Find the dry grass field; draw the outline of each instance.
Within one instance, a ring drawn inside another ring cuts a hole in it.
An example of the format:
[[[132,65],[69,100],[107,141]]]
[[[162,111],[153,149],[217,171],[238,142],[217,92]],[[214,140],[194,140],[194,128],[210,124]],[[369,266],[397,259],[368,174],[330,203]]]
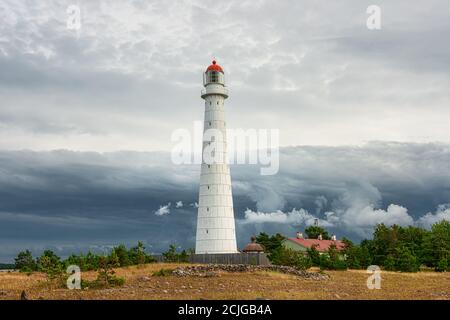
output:
[[[382,272],[381,290],[369,290],[366,285],[368,274],[361,270],[339,271],[326,271],[331,279],[322,281],[314,280],[309,280],[290,275],[273,272],[254,272],[236,273],[220,272],[216,277],[181,277],[173,276],[157,277],[151,275],[162,268],[175,268],[181,264],[165,264],[159,263],[136,267],[120,268],[116,270],[118,275],[125,278],[125,285],[121,287],[102,289],[95,289],[73,290],[53,288],[47,283],[43,274],[36,273],[29,276],[16,272],[0,272],[0,300],[11,299],[20,299],[21,292],[25,290],[29,299],[175,299],[179,300],[200,299],[255,299],[259,298],[274,299],[428,299],[441,299],[450,300],[450,273],[421,272],[413,273]],[[87,279],[95,279],[96,272],[85,272],[82,276]]]

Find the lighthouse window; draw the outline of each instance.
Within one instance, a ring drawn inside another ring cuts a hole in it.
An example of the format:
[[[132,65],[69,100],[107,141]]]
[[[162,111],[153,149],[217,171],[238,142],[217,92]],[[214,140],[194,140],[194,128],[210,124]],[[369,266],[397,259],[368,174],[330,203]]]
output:
[[[211,126],[211,122],[209,122],[209,126]]]
[[[208,233],[208,228],[206,231],[207,235]]]
[[[214,71],[210,73],[210,81],[213,82],[218,82],[218,76],[217,72]]]
[[[209,207],[207,207],[207,211],[209,212]]]
[[[208,191],[210,189],[209,185],[208,187],[207,185]]]
[[[219,105],[219,101],[217,101],[217,105]]]

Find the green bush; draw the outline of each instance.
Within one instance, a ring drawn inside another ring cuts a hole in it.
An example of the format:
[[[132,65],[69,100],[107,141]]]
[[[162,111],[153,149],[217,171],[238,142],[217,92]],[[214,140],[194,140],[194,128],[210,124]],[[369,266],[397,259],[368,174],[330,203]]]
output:
[[[34,260],[30,251],[26,250],[19,253],[15,259],[15,264],[14,268],[21,271],[22,272],[27,273],[32,272],[37,270],[37,264],[35,260]]]
[[[288,248],[280,247],[272,254],[272,263],[277,265],[290,266],[294,267],[301,270],[306,270],[312,266],[311,260],[309,256],[303,252],[293,250]]]
[[[165,252],[161,255],[163,255],[164,262],[189,262],[189,257],[191,253],[192,255],[192,251],[190,252],[183,250],[179,253],[178,253],[175,245],[169,245],[169,250]]]
[[[172,275],[172,273],[174,269],[164,268],[161,269],[153,273],[152,276],[163,277]]]
[[[347,262],[345,261],[345,257],[343,253],[340,252],[334,244],[332,244],[329,248],[327,254],[330,260],[330,263],[329,268],[333,270],[346,270],[347,268]]]
[[[437,264],[436,267],[436,271],[442,272],[449,271],[450,271],[450,264],[449,259],[445,258],[441,258]]]
[[[118,256],[113,253],[109,256],[99,256],[98,263],[99,265],[97,279],[93,281],[85,281],[84,284],[82,282],[82,286],[92,288],[99,288],[120,286],[125,283],[125,278],[117,277],[113,268],[117,267],[120,265]]]
[[[320,254],[317,250],[315,246],[311,246],[313,247],[307,249],[307,253],[311,260],[312,265],[315,266],[320,266]]]
[[[133,247],[128,251],[128,255],[131,263],[134,265],[141,265],[147,263],[151,261],[153,257],[149,256],[145,253],[145,247],[143,243],[144,242],[139,241],[137,245],[138,246]]]
[[[419,265],[417,260],[419,260],[405,247],[399,249],[398,257],[396,265],[396,270],[404,272],[415,272],[419,271],[419,269],[420,265]]]
[[[152,256],[146,253],[144,244],[142,242],[138,242],[137,246],[135,246],[127,250],[125,246],[122,244],[113,248],[109,255],[111,259],[118,259],[118,266],[123,267],[131,265],[142,265],[146,263],[151,263],[156,262],[156,259]],[[73,254],[66,259],[63,264],[66,268],[70,265],[75,265],[79,266],[82,271],[99,270],[99,259],[101,256],[89,251],[85,256],[82,252],[78,255]]]
[[[38,270],[46,274],[48,282],[49,281],[57,280],[62,283],[64,282],[64,274],[63,265],[60,260],[60,257],[56,256],[53,251],[49,250],[45,250],[41,256],[37,260]]]
[[[111,255],[117,256],[118,266],[123,267],[129,266],[131,264],[130,259],[128,252],[128,251],[125,246],[125,245],[122,244],[118,246],[113,248]]]
[[[384,261],[384,269],[391,271],[395,271],[396,269],[396,260],[393,255],[388,255]]]

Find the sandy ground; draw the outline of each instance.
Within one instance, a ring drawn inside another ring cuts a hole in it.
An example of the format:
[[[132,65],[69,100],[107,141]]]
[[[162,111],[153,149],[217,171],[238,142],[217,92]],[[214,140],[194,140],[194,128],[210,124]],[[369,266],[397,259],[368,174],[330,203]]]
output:
[[[0,300],[11,299],[19,299],[21,292],[25,290],[29,299],[177,299],[181,300],[198,299],[255,299],[259,298],[274,299],[428,299],[440,299],[450,300],[450,273],[421,272],[413,273],[382,272],[381,290],[368,290],[366,282],[369,275],[364,271],[360,270],[338,271],[326,271],[331,279],[325,281],[309,280],[290,275],[273,272],[261,272],[233,273],[221,272],[217,277],[178,277],[174,276],[154,277],[152,273],[162,268],[174,268],[180,264],[165,264],[159,263],[136,267],[120,268],[116,270],[118,275],[125,278],[125,285],[118,288],[74,290],[55,288],[47,283],[43,274],[36,273],[29,276],[18,272],[0,273]],[[87,279],[95,279],[96,272],[86,272],[81,275]]]

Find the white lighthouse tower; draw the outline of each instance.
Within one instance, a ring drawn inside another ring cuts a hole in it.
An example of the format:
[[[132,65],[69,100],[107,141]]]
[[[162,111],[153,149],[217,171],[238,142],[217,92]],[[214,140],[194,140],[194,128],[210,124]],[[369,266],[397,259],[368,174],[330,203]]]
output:
[[[227,161],[227,146],[224,102],[228,95],[228,91],[225,86],[223,69],[214,60],[203,75],[203,84],[205,88],[202,92],[201,96],[205,101],[204,131],[203,140],[203,151],[200,182],[196,242],[195,253],[200,254],[229,253],[238,253],[236,242],[235,227],[230,171]],[[211,150],[211,144],[217,147],[212,150],[213,161],[205,156],[205,151]]]

